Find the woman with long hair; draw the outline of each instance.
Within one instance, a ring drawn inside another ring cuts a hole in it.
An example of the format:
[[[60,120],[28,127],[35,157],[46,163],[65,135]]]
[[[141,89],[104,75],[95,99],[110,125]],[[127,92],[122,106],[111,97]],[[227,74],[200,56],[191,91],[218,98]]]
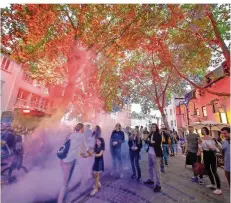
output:
[[[146,184],[153,185],[154,183],[153,179],[155,175],[156,183],[156,184],[154,188],[154,192],[159,192],[161,191],[160,174],[160,164],[162,157],[163,159],[163,154],[161,146],[162,138],[161,133],[160,135],[159,129],[157,124],[153,123],[151,126],[151,131],[148,137],[147,142],[149,144],[148,153],[149,174],[149,179],[143,183]]]
[[[96,143],[94,148],[94,152],[93,154],[95,157],[93,168],[93,172],[95,180],[95,185],[93,190],[90,195],[93,196],[98,192],[101,187],[100,180],[100,173],[104,171],[104,163],[103,154],[105,150],[105,143],[103,138],[101,137],[97,137],[96,139]]]
[[[101,137],[101,129],[99,125],[96,125],[94,130],[92,134],[93,137],[95,137],[95,139],[99,137]]]
[[[217,167],[216,152],[218,152],[220,151],[217,147],[215,142],[211,136],[210,135],[209,129],[207,127],[203,127],[201,130],[202,135],[205,136],[198,142],[200,143],[199,146],[203,151],[203,158],[205,167],[208,172],[209,178],[211,182],[211,184],[206,186],[208,188],[216,189],[212,192],[217,195],[218,195],[222,194],[222,190],[220,188],[220,179],[217,171]],[[215,180],[216,182],[216,187],[215,184]],[[200,153],[199,151],[198,154]]]
[[[85,157],[87,157],[80,153],[80,149],[86,150],[85,151],[89,154],[87,155],[91,155],[91,154],[88,150],[85,140],[84,131],[84,125],[81,123],[79,123],[75,126],[74,131],[74,132],[68,135],[67,140],[70,140],[70,146],[67,154],[65,158],[63,159],[61,159],[60,164],[62,169],[63,175],[63,184],[58,197],[58,203],[63,203],[64,201],[65,196],[67,188],[73,172],[74,170],[76,160],[79,156],[78,155]]]
[[[133,174],[131,178],[133,179],[137,178],[137,181],[140,181],[141,179],[141,171],[139,163],[140,153],[140,151],[142,147],[142,142],[141,138],[139,134],[139,131],[135,129],[132,133],[133,134],[129,137],[128,146],[129,144],[130,157],[131,165]],[[137,177],[136,175],[137,173]]]
[[[122,168],[121,150],[121,144],[125,142],[125,138],[124,133],[121,129],[121,124],[119,123],[117,123],[115,127],[115,129],[112,133],[110,140],[110,145],[112,157],[113,165],[113,169],[111,173],[112,176],[117,169],[116,160],[118,160],[119,164],[118,170],[119,169],[121,179],[123,177]]]

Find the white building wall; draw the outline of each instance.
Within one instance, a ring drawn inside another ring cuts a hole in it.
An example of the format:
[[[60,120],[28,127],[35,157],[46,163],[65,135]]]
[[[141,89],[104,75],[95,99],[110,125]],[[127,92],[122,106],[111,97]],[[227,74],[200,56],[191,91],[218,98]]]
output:
[[[1,54],[1,63],[0,61],[1,69],[1,112],[6,111],[13,111],[17,106],[18,108],[18,103],[16,107],[16,104],[17,96],[19,89],[21,89],[30,93],[31,94],[35,94],[39,96],[43,99],[48,99],[51,103],[51,99],[49,99],[49,97],[47,89],[43,86],[37,88],[37,84],[36,80],[33,80],[32,84],[27,82],[23,78],[24,73],[25,73],[21,66],[15,62],[11,60],[10,64],[7,70],[4,69],[4,65],[3,60],[5,58],[10,59],[8,57]],[[26,103],[30,104],[30,101],[28,97],[28,102]]]
[[[179,103],[181,100],[183,103],[184,99],[183,97],[173,96],[171,100],[169,105],[165,108],[165,114],[167,115],[167,119],[169,126],[169,127],[172,131],[174,129],[176,132],[177,130],[177,120],[176,116],[177,112],[176,111],[176,107]]]

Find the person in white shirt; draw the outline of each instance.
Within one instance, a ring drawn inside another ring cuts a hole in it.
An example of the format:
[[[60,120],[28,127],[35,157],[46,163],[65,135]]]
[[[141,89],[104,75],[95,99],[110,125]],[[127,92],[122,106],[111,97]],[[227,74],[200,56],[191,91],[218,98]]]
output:
[[[208,175],[211,182],[211,184],[206,186],[208,188],[216,189],[212,192],[217,195],[218,195],[222,194],[222,190],[220,188],[220,179],[217,170],[217,166],[216,153],[220,151],[219,148],[221,148],[221,146],[216,146],[219,144],[217,143],[216,143],[210,135],[210,133],[207,127],[203,127],[201,130],[202,135],[204,135],[204,136],[200,141],[199,139],[199,144],[198,157],[200,154],[200,148],[203,152],[203,158],[205,167],[208,172]],[[215,184],[216,182],[216,186]]]
[[[63,184],[58,197],[58,203],[63,203],[66,191],[73,172],[75,165],[76,159],[80,158],[80,154],[84,158],[88,156],[84,155],[84,152],[87,152],[89,156],[91,154],[86,144],[84,133],[84,126],[82,123],[78,123],[74,129],[74,132],[68,135],[70,136],[66,139],[70,139],[70,147],[68,153],[66,157],[60,161],[60,164],[62,168],[63,174]]]

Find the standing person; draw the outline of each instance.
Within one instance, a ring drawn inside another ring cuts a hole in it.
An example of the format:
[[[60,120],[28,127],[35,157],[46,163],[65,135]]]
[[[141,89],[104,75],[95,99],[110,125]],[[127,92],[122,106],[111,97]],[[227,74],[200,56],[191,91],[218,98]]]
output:
[[[122,169],[121,149],[121,144],[125,142],[125,138],[124,133],[121,129],[121,124],[119,123],[117,123],[115,127],[115,129],[112,133],[110,140],[110,144],[112,157],[113,165],[113,172],[112,170],[111,175],[113,175],[117,168],[116,159],[119,161],[119,168],[118,166],[120,173],[120,178],[124,177],[123,176]]]
[[[153,123],[151,126],[151,132],[147,140],[149,144],[148,155],[149,173],[149,179],[143,183],[146,184],[153,185],[154,183],[153,179],[155,175],[156,181],[156,185],[154,188],[154,192],[158,192],[161,191],[160,176],[160,160],[163,156],[163,153],[161,148],[161,144],[162,138],[160,132],[159,134],[159,129],[157,124]],[[154,174],[153,172],[154,169]]]
[[[92,134],[92,138],[93,137],[96,139],[100,137],[101,137],[101,129],[99,125],[96,125]]]
[[[189,126],[189,133],[190,134],[186,135],[186,141],[187,153],[187,157],[189,161],[192,166],[193,170],[195,166],[195,164],[198,160],[199,162],[201,161],[200,158],[201,158],[199,154],[197,154],[198,152],[198,146],[200,138],[199,134],[194,133],[194,128],[191,126]],[[199,184],[203,184],[203,177],[201,174],[198,179],[198,175],[195,172],[192,173],[194,173],[191,179],[192,182],[198,182]]]
[[[173,136],[173,143],[174,151],[174,155],[177,155],[178,153],[178,144],[179,138],[176,131],[174,131]]]
[[[169,133],[168,133],[166,128],[162,128],[161,132],[162,140],[163,153],[165,164],[166,165],[168,165],[168,161],[169,149],[169,145],[171,144],[170,137]]]
[[[123,158],[122,162],[123,160],[124,165],[124,169],[127,170],[130,168],[130,163],[129,165],[130,160],[130,156],[129,151],[128,143],[132,133],[131,134],[131,129],[128,125],[125,129],[125,144],[122,145],[121,150],[122,156]]]
[[[174,141],[173,132],[174,131],[170,130],[170,141],[171,139],[170,150],[171,152],[170,157],[174,156]]]
[[[93,133],[89,124],[88,124],[84,126],[84,133],[86,141],[86,142],[90,151],[92,151],[94,149],[95,141],[95,136],[94,138]]]
[[[182,154],[185,154],[186,150],[186,147],[184,135],[181,135],[179,141],[180,139],[180,144],[182,152]]]
[[[96,156],[95,157],[93,168],[93,172],[95,180],[95,185],[93,191],[89,194],[92,196],[93,196],[98,192],[101,187],[100,178],[100,173],[104,171],[104,163],[103,154],[105,150],[105,143],[103,138],[101,137],[97,137],[96,139],[96,143],[94,149],[94,153],[92,155]]]
[[[129,139],[128,143],[130,154],[131,168],[132,166],[133,175],[130,177],[133,179],[137,178],[137,181],[140,181],[141,179],[141,171],[139,163],[140,151],[142,147],[142,141],[140,136],[139,135],[139,131],[136,130],[135,129]],[[137,174],[137,176],[135,175]],[[137,173],[136,172],[137,170]]]
[[[222,145],[223,152],[224,156],[224,167],[225,175],[227,179],[229,185],[230,187],[230,127],[225,127],[221,129],[221,133],[223,134],[225,139]]]
[[[220,180],[219,176],[217,172],[217,167],[216,152],[219,152],[219,150],[216,146],[216,144],[212,137],[210,135],[209,131],[207,127],[203,127],[201,130],[202,135],[204,135],[204,136],[200,142],[200,146],[203,151],[203,158],[205,167],[208,172],[209,178],[211,182],[211,185],[207,185],[206,187],[215,189],[215,188],[217,189],[212,192],[217,195],[218,195],[222,194],[222,190],[220,188]],[[216,179],[216,187],[215,185],[215,181]],[[214,179],[215,177],[215,180]]]
[[[142,125],[140,128],[140,130],[139,134],[142,135],[144,130]]]
[[[77,155],[84,155],[79,151],[82,149],[86,151],[90,156],[91,154],[89,151],[85,141],[84,130],[84,126],[82,123],[78,123],[74,129],[74,132],[68,135],[67,141],[68,140],[70,140],[70,144],[68,152],[65,158],[60,161],[61,169],[62,167],[63,177],[63,184],[61,189],[59,193],[58,199],[58,203],[63,203],[68,185],[70,181],[72,174],[74,170],[76,159],[78,159],[79,156]]]

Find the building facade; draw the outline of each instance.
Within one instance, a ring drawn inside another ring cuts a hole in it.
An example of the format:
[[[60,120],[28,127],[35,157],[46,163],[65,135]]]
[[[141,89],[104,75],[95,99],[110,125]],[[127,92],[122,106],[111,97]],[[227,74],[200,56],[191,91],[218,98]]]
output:
[[[214,94],[207,92],[206,89],[212,92],[225,93],[230,93],[230,77],[229,73],[225,72],[222,66],[206,75],[207,83],[204,87],[204,89],[195,89],[185,95],[185,103],[181,103],[181,104],[177,106],[176,113],[177,117],[178,129],[180,131],[186,131],[188,126],[196,122],[209,121],[214,121],[218,123],[230,124],[230,96],[221,96],[223,95],[218,96]]]
[[[164,109],[164,111],[166,115],[168,123],[170,129],[173,130],[173,128],[176,132],[178,128],[177,116],[176,109],[178,105],[182,102],[184,102],[184,97],[180,96],[173,95],[170,101],[168,106]]]
[[[48,90],[45,85],[45,82],[38,82],[30,78],[28,74],[24,71],[21,65],[9,59],[9,57],[1,54],[1,113],[5,111],[13,111],[17,109],[33,110],[40,111],[45,113],[50,114],[54,111],[54,101],[49,97]]]

